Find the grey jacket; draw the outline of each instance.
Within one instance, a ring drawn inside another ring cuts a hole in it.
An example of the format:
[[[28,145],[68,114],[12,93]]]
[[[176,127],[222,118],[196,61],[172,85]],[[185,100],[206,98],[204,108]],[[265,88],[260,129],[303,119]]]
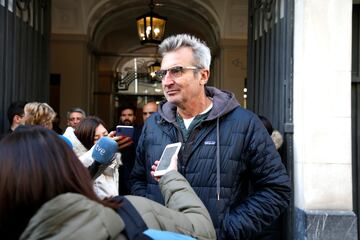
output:
[[[119,215],[112,209],[108,208],[89,199],[82,195],[73,193],[67,193],[58,196],[43,205],[30,221],[27,227],[21,236],[21,239],[127,239],[122,233],[125,226]],[[164,175],[159,182],[160,187],[165,199],[167,208],[157,203],[142,197],[132,196],[126,196],[134,206],[143,218],[148,227],[154,229],[171,231],[189,235],[198,239],[215,239],[216,236],[210,216],[204,205],[194,192],[188,183],[182,175],[175,171],[171,171]]]

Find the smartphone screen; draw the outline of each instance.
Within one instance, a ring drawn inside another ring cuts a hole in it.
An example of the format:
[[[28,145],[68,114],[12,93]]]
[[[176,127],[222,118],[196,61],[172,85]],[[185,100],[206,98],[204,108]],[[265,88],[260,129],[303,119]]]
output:
[[[133,136],[134,131],[134,127],[133,126],[119,125],[116,128],[116,135],[118,136],[122,135],[120,136],[126,136],[132,138]]]
[[[156,176],[160,176],[164,174],[166,169],[168,168],[171,162],[172,157],[175,155],[177,155],[180,149],[181,145],[181,143],[173,143],[175,144],[171,144],[167,145],[163,152],[158,165],[154,174]]]
[[[157,170],[162,170],[167,169],[170,164],[172,156],[176,153],[178,147],[176,146],[172,147],[166,148],[165,152],[163,154],[159,164],[157,168]]]

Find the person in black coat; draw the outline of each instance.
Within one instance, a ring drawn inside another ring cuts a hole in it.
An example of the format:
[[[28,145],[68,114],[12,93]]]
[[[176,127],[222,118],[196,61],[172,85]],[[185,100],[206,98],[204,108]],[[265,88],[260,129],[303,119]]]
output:
[[[205,44],[195,37],[183,34],[166,38],[159,46],[159,51],[163,57],[160,70],[156,72],[157,78],[162,81],[162,86],[166,101],[160,103],[158,112],[153,114],[146,121],[138,144],[136,160],[131,177],[133,182],[132,193],[137,195],[144,196],[164,204],[157,183],[149,173],[155,168],[154,164],[160,157],[165,146],[170,143],[181,142],[182,146],[178,156],[178,168],[194,189],[209,211],[217,233],[217,239],[250,239],[271,223],[285,210],[289,203],[291,190],[289,177],[278,153],[269,135],[258,117],[253,113],[245,109],[241,108],[233,93],[206,86],[210,75],[210,67],[211,57],[210,50]],[[250,192],[250,185],[254,191]]]
[[[7,115],[10,126],[8,130],[8,133],[12,133],[19,125],[23,124],[24,120],[24,108],[27,102],[25,101],[17,101],[11,103],[7,110]]]
[[[141,132],[142,128],[135,124],[136,119],[135,112],[135,108],[131,106],[126,106],[121,109],[120,113],[120,117],[119,119],[120,125],[130,126],[134,126],[134,131],[131,137],[132,141],[132,144],[125,148],[121,150],[121,154],[122,164],[119,168],[119,195],[129,195],[131,191],[131,185],[129,180],[131,171],[132,171],[134,165],[136,154],[136,149]]]

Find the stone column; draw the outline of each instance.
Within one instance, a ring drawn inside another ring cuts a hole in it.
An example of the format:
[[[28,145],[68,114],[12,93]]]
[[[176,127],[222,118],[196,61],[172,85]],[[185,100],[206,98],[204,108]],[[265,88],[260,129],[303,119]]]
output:
[[[351,152],[351,42],[352,0],[295,0],[294,37],[294,153],[296,224],[297,239],[357,239],[357,232],[356,217],[352,210],[352,175]]]

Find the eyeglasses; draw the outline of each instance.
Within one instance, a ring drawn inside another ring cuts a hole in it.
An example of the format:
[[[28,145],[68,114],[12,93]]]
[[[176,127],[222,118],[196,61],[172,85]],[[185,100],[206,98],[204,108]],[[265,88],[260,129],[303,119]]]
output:
[[[177,66],[164,70],[159,70],[155,72],[155,77],[161,82],[169,71],[169,75],[173,78],[177,78],[181,77],[185,70],[199,70],[202,68],[194,67],[188,67]]]

